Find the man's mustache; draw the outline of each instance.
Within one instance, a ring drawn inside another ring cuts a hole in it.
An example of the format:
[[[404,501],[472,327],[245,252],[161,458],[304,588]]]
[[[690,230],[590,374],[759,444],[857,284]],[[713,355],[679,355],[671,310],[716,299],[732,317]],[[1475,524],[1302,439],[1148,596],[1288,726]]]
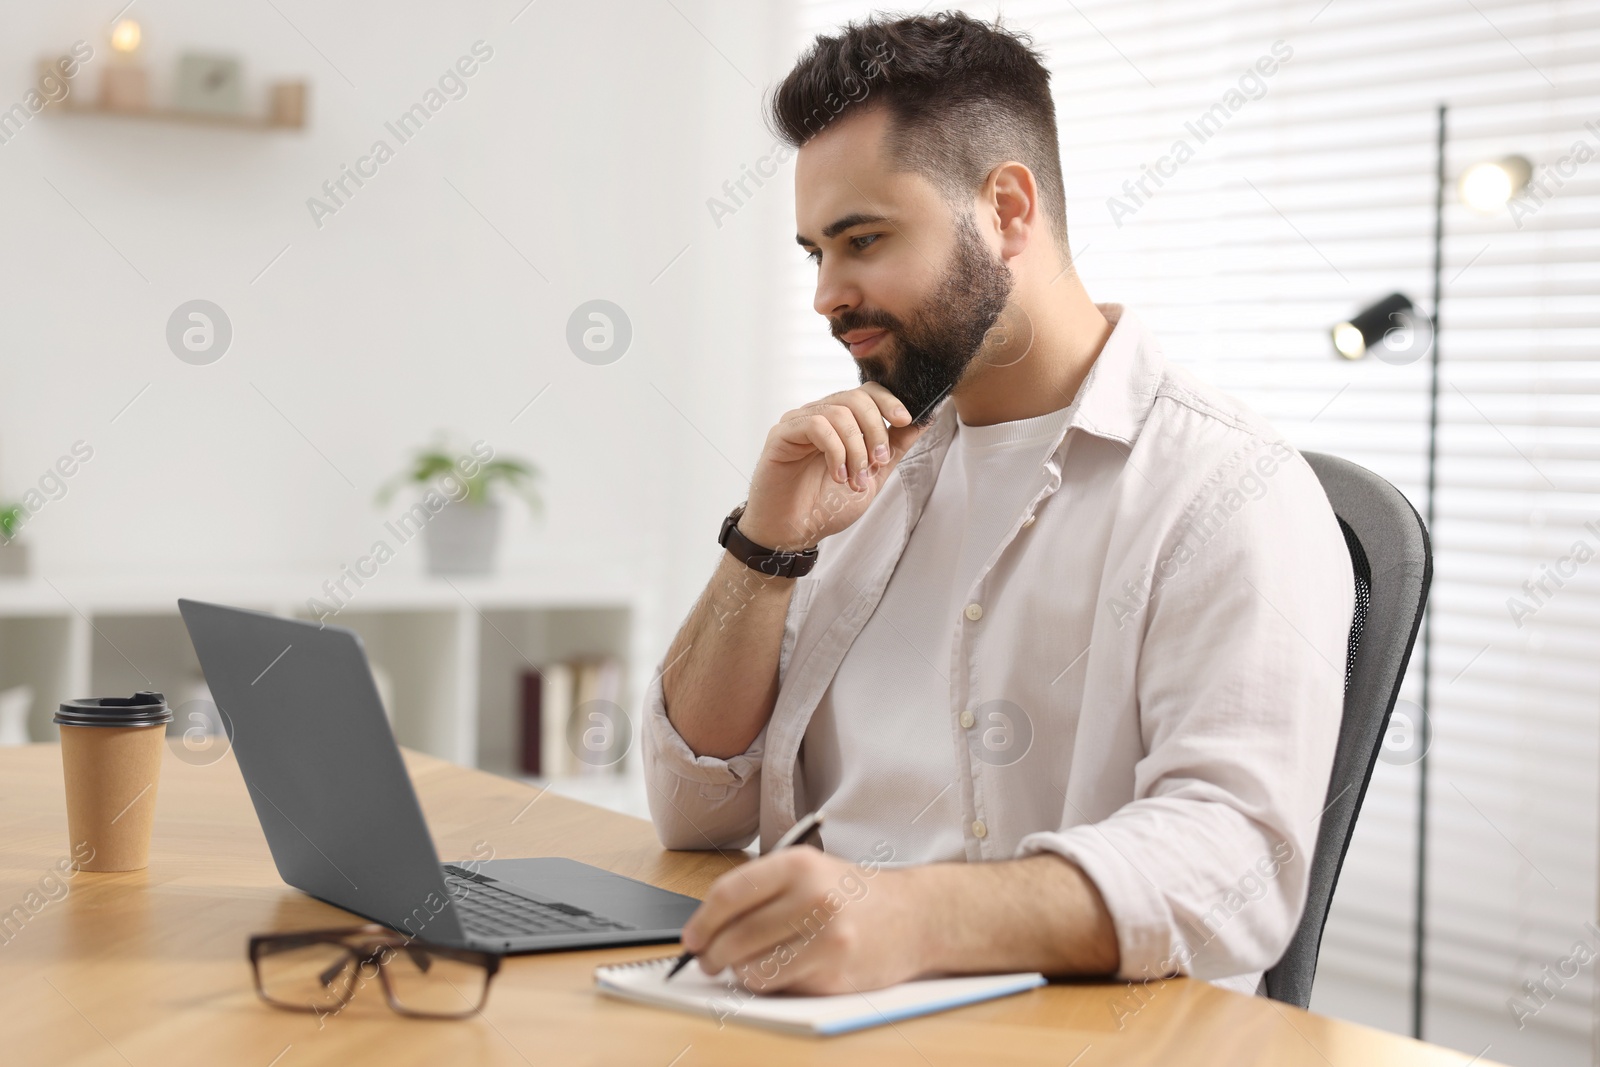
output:
[[[898,334],[902,330],[900,322],[892,316],[882,315],[864,315],[856,317],[848,317],[831,321],[830,328],[833,337],[842,343],[842,335],[859,329],[879,329]]]

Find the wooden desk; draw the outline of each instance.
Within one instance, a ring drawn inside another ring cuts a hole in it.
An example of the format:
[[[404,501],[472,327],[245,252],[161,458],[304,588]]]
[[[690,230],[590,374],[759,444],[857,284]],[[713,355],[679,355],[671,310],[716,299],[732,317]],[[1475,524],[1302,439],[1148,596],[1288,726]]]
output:
[[[348,924],[354,917],[293,890],[279,880],[232,755],[204,767],[187,764],[168,751],[163,768],[150,866],[144,871],[112,874],[76,873],[62,896],[0,934],[0,1062],[22,1065],[295,1067],[360,1063],[527,1067],[572,1063],[691,1067],[710,1064],[952,1064],[1155,1065],[1462,1065],[1467,1056],[1184,979],[1134,987],[1119,983],[1057,984],[1003,1000],[831,1039],[800,1038],[602,998],[593,990],[593,967],[671,951],[655,946],[507,958],[480,1018],[453,1022],[410,1020],[389,1013],[377,988],[365,987],[341,1014],[324,1019],[270,1009],[253,993],[244,945],[252,932]],[[713,854],[664,852],[647,823],[408,751],[405,756],[443,860],[466,859],[485,841],[498,857],[560,854],[697,897],[733,861]],[[54,743],[0,750],[0,913],[23,903],[60,858],[69,856],[59,750]]]

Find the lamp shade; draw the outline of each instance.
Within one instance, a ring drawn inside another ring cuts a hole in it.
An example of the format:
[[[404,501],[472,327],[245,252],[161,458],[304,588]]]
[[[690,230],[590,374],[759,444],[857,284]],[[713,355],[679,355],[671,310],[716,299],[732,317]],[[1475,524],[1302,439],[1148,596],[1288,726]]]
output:
[[[1336,324],[1330,331],[1335,351],[1344,358],[1354,360],[1362,358],[1370,351],[1386,362],[1400,364],[1413,362],[1427,351],[1432,341],[1432,324],[1429,318],[1416,312],[1413,300],[1397,291],[1372,304],[1347,321]]]
[[[1458,194],[1462,202],[1475,211],[1487,214],[1498,210],[1525,189],[1532,177],[1532,166],[1528,158],[1518,155],[1511,155],[1498,160],[1476,163],[1463,171],[1458,183]]]

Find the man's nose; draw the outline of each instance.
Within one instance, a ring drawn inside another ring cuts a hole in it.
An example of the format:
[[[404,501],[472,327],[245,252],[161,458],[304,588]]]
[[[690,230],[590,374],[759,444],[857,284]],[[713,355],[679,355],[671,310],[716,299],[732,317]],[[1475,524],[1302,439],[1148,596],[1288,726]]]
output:
[[[814,310],[830,320],[830,324],[840,316],[858,307],[860,300],[859,290],[848,280],[824,266],[820,269],[814,299]]]

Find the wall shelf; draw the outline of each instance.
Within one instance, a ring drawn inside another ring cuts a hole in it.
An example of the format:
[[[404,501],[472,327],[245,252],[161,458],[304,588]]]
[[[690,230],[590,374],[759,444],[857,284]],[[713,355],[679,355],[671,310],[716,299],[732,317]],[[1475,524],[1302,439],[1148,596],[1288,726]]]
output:
[[[304,128],[303,115],[300,123],[275,122],[270,115],[212,113],[171,109],[122,110],[93,105],[58,104],[43,109],[42,114],[52,116],[72,115],[159,122],[251,130],[298,130]]]
[[[634,720],[649,678],[652,653],[644,644],[649,612],[648,600],[620,579],[608,583],[589,568],[553,568],[547,571],[446,579],[389,573],[356,591],[346,607],[326,621],[358,633],[372,663],[388,674],[392,687],[391,723],[399,743],[462,764],[520,778],[520,673],[574,657],[613,658],[623,667],[621,705]],[[0,689],[27,684],[35,693],[27,724],[33,741],[55,741],[59,733],[51,718],[60,701],[90,695],[117,695],[149,687],[166,693],[176,709],[202,677],[175,603],[180,596],[271,612],[285,617],[312,618],[307,604],[327,575],[295,574],[274,577],[74,577],[0,579]],[[620,768],[623,777],[638,774],[638,721],[633,722],[635,742]],[[181,732],[180,714],[168,732]]]

